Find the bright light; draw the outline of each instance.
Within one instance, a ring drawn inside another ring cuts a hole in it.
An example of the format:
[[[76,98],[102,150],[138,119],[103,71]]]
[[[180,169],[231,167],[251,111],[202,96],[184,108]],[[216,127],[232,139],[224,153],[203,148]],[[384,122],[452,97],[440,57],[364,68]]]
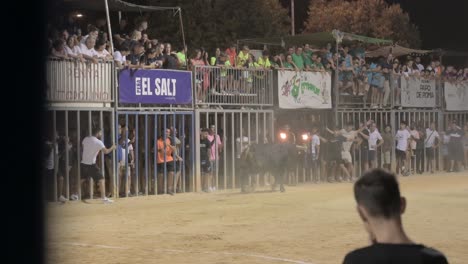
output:
[[[280,138],[283,140],[285,140],[287,137],[286,133],[280,133]]]
[[[308,135],[307,134],[303,134],[302,137],[303,141],[307,141],[308,139]]]
[[[80,13],[79,13],[75,16],[79,18],[83,17],[84,16]]]

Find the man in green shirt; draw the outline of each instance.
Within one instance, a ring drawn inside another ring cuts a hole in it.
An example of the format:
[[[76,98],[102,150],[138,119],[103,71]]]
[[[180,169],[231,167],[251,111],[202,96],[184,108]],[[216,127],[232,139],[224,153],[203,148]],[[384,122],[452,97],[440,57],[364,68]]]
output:
[[[187,65],[186,54],[187,50],[187,46],[185,46],[182,50],[176,53],[177,58],[179,63],[179,69],[186,69]]]
[[[298,47],[296,50],[296,52],[292,54],[292,59],[294,63],[300,71],[304,69],[304,64],[303,51],[302,47]]]

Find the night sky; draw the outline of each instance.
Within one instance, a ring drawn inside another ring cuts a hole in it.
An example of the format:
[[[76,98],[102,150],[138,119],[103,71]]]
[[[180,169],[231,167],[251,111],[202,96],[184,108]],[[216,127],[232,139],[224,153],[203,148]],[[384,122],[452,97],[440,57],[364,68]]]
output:
[[[422,45],[422,49],[434,49],[439,48],[460,51],[464,51],[468,52],[468,1],[463,0],[384,0],[388,3],[399,3],[404,11],[410,14],[411,22],[417,25],[421,33]],[[295,0],[295,12],[296,22],[295,20],[296,33],[301,33],[303,24],[307,17],[307,9],[309,2],[315,0]],[[290,0],[280,0],[283,6],[290,8]]]

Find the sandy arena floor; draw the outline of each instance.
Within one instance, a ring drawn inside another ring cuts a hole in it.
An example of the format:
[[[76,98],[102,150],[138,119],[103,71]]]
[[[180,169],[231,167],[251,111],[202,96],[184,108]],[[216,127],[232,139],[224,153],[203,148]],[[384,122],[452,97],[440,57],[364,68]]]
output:
[[[97,263],[103,264],[154,263],[309,263],[317,264],[342,263],[343,257],[348,251],[368,244],[367,236],[356,213],[351,183],[311,184],[288,187],[286,193],[273,193],[259,190],[254,194],[242,194],[231,192],[206,194],[196,193],[179,194],[173,197],[167,195],[119,199],[113,204],[88,204],[81,202],[70,202],[66,204],[50,204],[48,217],[49,239],[48,247],[49,263],[76,263],[80,264]],[[412,239],[443,251],[452,264],[468,264],[468,172],[459,173],[415,176],[400,179],[402,193],[408,200],[408,207],[404,219],[405,228]]]

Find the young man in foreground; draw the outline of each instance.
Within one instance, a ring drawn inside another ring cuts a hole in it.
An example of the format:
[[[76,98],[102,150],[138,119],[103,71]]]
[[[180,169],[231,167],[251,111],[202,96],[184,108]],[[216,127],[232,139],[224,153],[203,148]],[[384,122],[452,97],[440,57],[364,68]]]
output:
[[[381,263],[390,264],[448,264],[447,260],[442,253],[434,249],[428,248],[421,244],[417,244],[408,237],[403,228],[401,216],[404,212],[406,207],[406,199],[400,196],[399,186],[395,175],[385,170],[379,169],[373,169],[364,174],[354,185],[354,194],[357,204],[358,213],[370,238],[373,245],[355,250],[347,254],[343,262],[345,264],[377,264]]]

